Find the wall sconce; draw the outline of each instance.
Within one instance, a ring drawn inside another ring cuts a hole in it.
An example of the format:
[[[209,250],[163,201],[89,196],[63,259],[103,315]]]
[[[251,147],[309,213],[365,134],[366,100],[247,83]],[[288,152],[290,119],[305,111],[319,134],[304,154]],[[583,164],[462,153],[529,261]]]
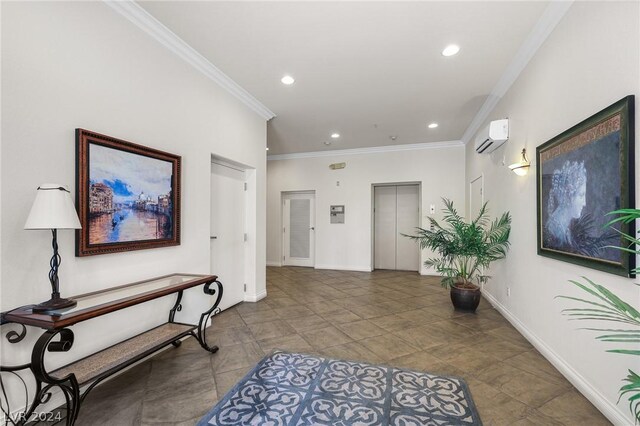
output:
[[[526,148],[523,148],[521,153],[522,157],[521,161],[510,165],[509,168],[511,170],[516,174],[520,176],[524,176],[528,173],[530,166],[530,162],[526,155]]]

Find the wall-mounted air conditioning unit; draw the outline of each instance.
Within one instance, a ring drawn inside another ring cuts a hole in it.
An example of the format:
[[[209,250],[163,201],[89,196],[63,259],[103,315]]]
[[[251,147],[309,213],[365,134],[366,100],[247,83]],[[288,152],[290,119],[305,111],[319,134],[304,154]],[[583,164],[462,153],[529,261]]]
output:
[[[509,123],[508,119],[501,119],[499,120],[495,120],[490,122],[488,127],[486,127],[476,140],[475,145],[475,151],[480,154],[487,154],[492,152],[506,142],[509,136]]]

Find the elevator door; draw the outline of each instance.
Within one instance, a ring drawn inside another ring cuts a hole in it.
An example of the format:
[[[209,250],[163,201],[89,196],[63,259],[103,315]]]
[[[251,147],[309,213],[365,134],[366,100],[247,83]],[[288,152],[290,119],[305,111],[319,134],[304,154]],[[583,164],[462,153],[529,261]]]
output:
[[[416,242],[401,234],[414,234],[419,224],[419,185],[413,184],[409,185],[374,186],[374,269],[382,269],[419,271],[419,248]]]

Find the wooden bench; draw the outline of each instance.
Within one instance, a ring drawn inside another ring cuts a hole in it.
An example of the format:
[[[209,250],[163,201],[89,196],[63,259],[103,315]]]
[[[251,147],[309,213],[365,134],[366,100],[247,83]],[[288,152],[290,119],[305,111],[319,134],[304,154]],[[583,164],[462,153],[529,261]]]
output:
[[[157,327],[74,362],[50,373],[51,377],[61,380],[69,375],[74,374],[79,385],[82,386],[88,383],[108,376],[127,367],[190,334],[198,326],[175,323],[166,323]]]

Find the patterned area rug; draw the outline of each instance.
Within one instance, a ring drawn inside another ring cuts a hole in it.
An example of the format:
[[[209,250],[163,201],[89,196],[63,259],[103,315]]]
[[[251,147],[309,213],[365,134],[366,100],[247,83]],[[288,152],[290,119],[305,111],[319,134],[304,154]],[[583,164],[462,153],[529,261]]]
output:
[[[206,415],[199,421],[198,426],[213,425],[328,425],[337,426],[360,425],[482,425],[466,383],[458,378],[441,376],[364,363],[330,359],[302,354],[276,351],[263,359]]]

